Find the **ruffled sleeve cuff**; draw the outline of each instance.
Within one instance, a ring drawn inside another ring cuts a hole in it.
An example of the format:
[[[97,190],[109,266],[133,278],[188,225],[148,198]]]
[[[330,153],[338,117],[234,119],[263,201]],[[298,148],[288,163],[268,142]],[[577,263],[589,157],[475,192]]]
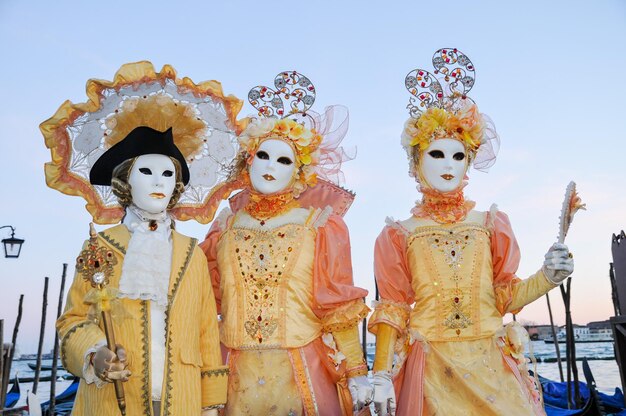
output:
[[[522,308],[521,307],[515,310],[508,311],[511,305],[513,300],[514,286],[520,283],[522,280],[516,277],[513,278],[513,279],[507,282],[494,286],[495,299],[496,303],[496,307],[499,312],[502,316],[509,312],[516,314],[520,312]]]
[[[369,320],[368,329],[372,334],[377,334],[379,324],[386,324],[397,330],[399,334],[404,334],[406,330],[411,310],[411,307],[405,303],[391,301],[390,300],[373,301],[374,311]]]
[[[322,332],[332,332],[343,331],[354,327],[358,325],[360,321],[367,317],[370,310],[363,301],[359,299],[345,304],[327,313],[322,319]]]
[[[227,395],[227,389],[229,369],[228,366],[218,366],[201,372],[202,400],[202,408],[216,408],[226,403]]]

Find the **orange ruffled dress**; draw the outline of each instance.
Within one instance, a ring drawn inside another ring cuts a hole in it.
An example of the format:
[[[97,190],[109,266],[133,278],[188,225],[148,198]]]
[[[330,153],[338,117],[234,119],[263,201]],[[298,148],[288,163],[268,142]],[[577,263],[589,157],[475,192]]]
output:
[[[533,378],[529,377],[521,345],[517,342],[514,329],[503,327],[502,317],[505,313],[515,311],[546,293],[554,287],[540,271],[524,281],[514,276],[520,261],[519,249],[506,214],[494,210],[489,213],[471,211],[464,221],[450,224],[438,224],[430,220],[414,218],[406,223],[390,222],[379,235],[375,248],[375,272],[381,298],[370,320],[369,329],[375,335],[381,325],[389,325],[398,332],[393,372],[398,415],[544,415],[541,394]]]
[[[221,312],[220,339],[227,352],[226,360],[230,368],[228,400],[225,410],[226,415],[351,415],[351,400],[346,388],[346,362],[333,346],[326,334],[356,326],[369,310],[363,301],[368,291],[353,286],[348,229],[342,219],[330,210],[296,208],[282,216],[282,220],[275,218],[262,225],[242,210],[232,215],[222,215],[215,221],[202,246],[207,256],[218,307]]]

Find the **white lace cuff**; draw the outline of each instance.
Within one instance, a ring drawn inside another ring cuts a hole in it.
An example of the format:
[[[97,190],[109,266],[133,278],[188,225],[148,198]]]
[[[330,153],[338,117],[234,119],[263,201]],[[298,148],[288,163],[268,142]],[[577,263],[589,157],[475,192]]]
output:
[[[106,345],[106,340],[101,340],[93,346],[87,350],[84,356],[84,360],[83,369],[82,375],[85,380],[87,384],[95,384],[97,388],[100,388],[107,384],[107,383],[96,376],[94,367],[91,363],[91,355],[95,353],[99,348]]]

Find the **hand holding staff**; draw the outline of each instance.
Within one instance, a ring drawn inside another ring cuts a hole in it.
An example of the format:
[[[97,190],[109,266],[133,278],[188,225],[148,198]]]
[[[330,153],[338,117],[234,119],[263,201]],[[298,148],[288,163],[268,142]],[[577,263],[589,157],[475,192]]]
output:
[[[98,247],[97,236],[93,224],[90,222],[90,237],[87,249],[83,250],[78,257],[76,265],[77,272],[82,274],[83,279],[89,282],[93,288],[85,297],[87,302],[91,303],[96,316],[100,312],[105,331],[107,346],[98,349],[92,359],[97,376],[105,381],[113,382],[119,409],[122,415],[126,415],[126,404],[122,382],[128,379],[130,372],[127,367],[125,350],[115,342],[115,337],[111,317],[111,304],[116,295],[116,291],[107,287],[113,268],[117,261],[112,252],[103,247]]]

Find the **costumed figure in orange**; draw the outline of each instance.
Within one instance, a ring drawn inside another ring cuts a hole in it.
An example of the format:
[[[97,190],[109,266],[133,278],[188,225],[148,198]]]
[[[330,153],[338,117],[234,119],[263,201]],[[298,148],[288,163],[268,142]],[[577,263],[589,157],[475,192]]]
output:
[[[403,221],[388,220],[375,244],[375,275],[381,297],[369,322],[369,330],[377,336],[374,367],[375,405],[378,415],[544,415],[539,384],[529,374],[523,347],[529,338],[526,331],[515,323],[502,326],[505,313],[517,313],[521,308],[560,284],[573,270],[573,262],[566,245],[556,243],[548,251],[543,265],[537,273],[523,281],[515,276],[520,260],[520,252],[507,216],[493,205],[489,212],[475,211],[473,202],[465,199],[463,192],[468,168],[486,169],[493,164],[499,140],[492,123],[466,95],[474,84],[474,66],[467,56],[455,49],[439,49],[433,56],[434,73],[420,69],[413,70],[406,76],[405,85],[412,96],[409,104],[410,116],[404,127],[402,142],[408,156],[411,176],[415,177],[423,197],[412,210],[412,217]]]
[[[122,222],[91,236],[78,260],[77,274],[69,291],[65,311],[56,323],[61,341],[61,358],[66,370],[81,378],[72,414],[105,416],[130,415],[215,415],[226,402],[228,368],[223,365],[220,349],[216,306],[205,257],[196,240],[174,231],[175,219],[194,219],[205,223],[210,221],[225,191],[221,188],[229,172],[220,172],[236,155],[236,115],[242,103],[234,97],[223,95],[219,83],[212,81],[195,85],[189,78],[177,79],[174,69],[166,65],[158,74],[148,61],[123,65],[112,81],[90,80],[86,86],[90,101],[82,104],[64,103],[53,117],[40,125],[53,160],[45,166],[48,185],[67,194],[83,196],[94,222],[102,224]],[[94,274],[94,286],[78,270],[101,269],[106,265],[104,272]],[[117,345],[111,343],[110,333],[115,333]],[[105,253],[94,261],[93,253]]]
[[[315,98],[315,89],[308,78],[296,72],[283,72],[275,78],[275,89],[259,86],[249,91],[249,101],[259,112],[259,118],[252,121],[238,139],[241,148],[231,177],[244,190],[231,199],[231,208],[219,213],[201,247],[206,253],[218,307],[221,313],[220,334],[230,372],[226,415],[349,415],[362,409],[366,411],[373,392],[366,376],[368,371],[359,341],[358,324],[370,311],[364,303],[367,291],[353,285],[353,281],[348,230],[341,216],[346,212],[354,196],[331,182],[341,176],[340,165],[347,157],[339,145],[348,128],[347,111],[344,107],[329,107],[322,116],[309,110]]]

